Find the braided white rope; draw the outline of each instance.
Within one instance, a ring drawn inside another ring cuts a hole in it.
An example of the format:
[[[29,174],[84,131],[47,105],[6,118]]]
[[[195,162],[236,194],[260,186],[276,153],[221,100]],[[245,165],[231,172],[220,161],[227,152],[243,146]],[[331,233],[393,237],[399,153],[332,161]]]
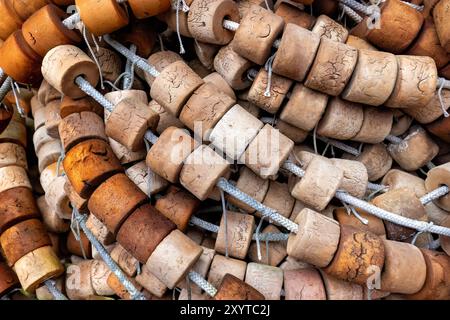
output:
[[[318,139],[333,146],[338,148],[347,153],[351,154],[355,156],[359,156],[360,154],[360,152],[358,150],[358,149],[352,147],[340,141],[329,138],[324,137],[320,136],[317,136],[317,140]]]
[[[75,79],[75,82],[83,92],[84,92],[95,100],[106,109],[111,113],[114,109],[114,105],[108,100],[99,92],[86,80],[83,77],[79,76]]]
[[[190,280],[192,281],[198,286],[206,292],[209,296],[214,297],[217,293],[217,289],[210,283],[204,279],[201,275],[194,271],[190,271],[188,275]]]
[[[428,203],[441,197],[444,196],[449,193],[449,187],[445,185],[444,185],[426,194],[420,198],[421,203],[424,205],[428,204]]]
[[[358,13],[348,6],[342,3],[339,4],[339,5],[342,9],[344,13],[357,23],[360,23],[363,19]]]
[[[127,48],[111,38],[110,35],[106,35],[102,37],[107,43],[117,51],[135,64],[136,66],[154,77],[156,77],[161,73],[154,68],[154,67],[147,63],[147,61],[134,53]]]
[[[417,11],[421,11],[419,12],[423,11],[424,7],[423,5],[419,5],[415,4],[405,1],[400,1],[403,3],[417,10]]]
[[[370,15],[371,13],[367,5],[365,5],[354,0],[339,0],[340,2],[341,3],[349,7],[354,10],[364,13],[366,15]]]
[[[391,135],[389,135],[385,137],[385,139],[394,144],[398,144],[402,143],[403,140],[401,138]]]
[[[218,233],[220,227],[214,224],[194,216],[192,216],[190,220],[190,223],[201,228],[210,232],[217,233]],[[274,242],[283,241],[287,241],[289,234],[285,233],[278,232],[276,233],[260,233],[258,236],[260,241],[269,241]],[[257,236],[256,232],[252,236],[252,240],[256,240]]]
[[[79,213],[74,205],[75,218],[81,228],[89,240],[96,249],[99,254],[104,261],[115,275],[121,283],[130,294],[133,300],[147,300],[137,289],[130,281],[112,258],[100,242],[96,238],[91,231],[86,225],[87,216]]]
[[[8,77],[7,77],[5,81],[3,83],[0,88],[0,101],[2,101],[5,97],[7,93],[11,90],[12,84],[12,78]]]
[[[132,88],[134,80],[134,62],[127,58],[124,75],[125,74],[123,81],[123,89],[125,90],[129,90]],[[132,53],[136,54],[137,48],[135,44],[131,44],[129,49]]]
[[[54,280],[50,279],[45,281],[45,284],[50,293],[53,295],[56,300],[68,300],[68,299],[56,286],[56,284]]]
[[[292,221],[286,218],[274,210],[264,205],[243,192],[237,188],[224,178],[220,178],[217,183],[216,186],[237,199],[255,209],[261,213],[264,216],[276,222],[290,231],[297,234],[298,229],[298,225]]]
[[[223,23],[223,27],[228,30],[231,31],[237,31],[238,27],[239,29],[240,24],[236,22],[229,20],[224,19]]]

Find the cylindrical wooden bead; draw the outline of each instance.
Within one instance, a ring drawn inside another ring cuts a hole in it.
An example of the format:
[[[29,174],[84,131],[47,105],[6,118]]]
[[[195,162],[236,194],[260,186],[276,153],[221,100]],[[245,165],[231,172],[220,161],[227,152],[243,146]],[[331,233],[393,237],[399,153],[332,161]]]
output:
[[[114,292],[108,285],[107,281],[111,271],[104,261],[94,260],[91,263],[90,277],[94,291],[97,295],[104,296],[109,296],[114,294]]]
[[[334,277],[320,270],[324,283],[328,301],[329,300],[363,300],[363,287],[357,284],[346,281],[341,280]]]
[[[263,68],[261,68],[254,80],[252,85],[248,93],[248,97],[247,98],[249,102],[253,103],[269,113],[274,114],[280,109],[281,105],[287,94],[293,82],[291,79],[285,78],[272,73],[269,86],[268,88],[269,80],[269,73]]]
[[[4,254],[9,265],[12,266],[21,258],[27,254],[41,247],[51,245],[51,243],[44,226],[41,221],[34,219],[30,219],[18,223],[3,232],[0,238],[0,241]]]
[[[234,51],[243,57],[261,65],[265,63],[270,54],[272,46],[274,42],[283,29],[284,25],[283,19],[270,11],[256,5],[252,5],[247,14],[242,19],[239,27],[235,34],[232,45]]]
[[[333,211],[335,219],[339,222],[340,225],[346,225],[365,232],[370,232],[383,238],[387,237],[386,236],[385,226],[384,225],[383,220],[360,209],[355,209],[358,214],[364,219],[365,219],[369,222],[366,224],[362,222],[353,214],[348,212],[346,208],[338,208]]]
[[[60,165],[59,172],[57,172],[57,163],[55,162],[48,166],[41,172],[40,177],[40,183],[45,194],[46,191],[47,193],[48,187],[50,184],[57,176],[62,175],[63,171],[62,165],[61,167]]]
[[[15,166],[23,167],[26,171],[28,168],[27,160],[25,150],[22,146],[18,145],[19,144],[4,142],[6,143],[0,143],[0,167]]]
[[[42,107],[47,106],[50,102],[54,100],[61,99],[61,93],[50,85],[45,79],[43,79],[39,88],[37,95],[37,97],[42,105]]]
[[[202,79],[207,83],[210,83],[214,85],[221,91],[227,95],[232,99],[235,101],[236,100],[236,96],[233,89],[227,82],[224,77],[217,72],[212,72],[214,73],[211,73]]]
[[[245,277],[245,274],[247,266],[247,262],[238,259],[228,258],[219,254],[216,254],[213,259],[209,272],[208,276],[208,280],[214,287],[218,288],[226,274],[230,274],[243,281]]]
[[[34,147],[36,154],[38,154],[41,148],[46,144],[54,140],[56,140],[55,139],[49,136],[45,127],[46,126],[42,126],[35,131],[33,135],[33,141]]]
[[[450,266],[450,257],[445,254],[445,253],[422,249],[420,249],[425,259],[426,267],[426,277],[424,286],[422,287],[420,291],[414,294],[405,296],[407,299],[416,300],[450,300],[450,279],[448,275],[448,270]]]
[[[0,39],[5,40],[13,33],[20,28],[22,24],[24,19],[22,19],[14,9],[12,5],[11,1],[5,0],[0,0],[0,14],[2,18],[0,25]]]
[[[362,125],[358,133],[351,140],[367,143],[374,144],[382,142],[385,138],[389,135],[392,128],[393,118],[393,114],[391,110],[382,109],[373,107],[365,107],[363,110],[363,120]]]
[[[368,179],[368,175],[366,167],[361,163],[357,161],[348,160],[342,159],[334,158],[330,160],[333,165],[343,170],[344,176],[340,187],[347,192],[355,197],[362,198],[365,194],[367,187]]]
[[[62,219],[71,219],[72,211],[71,205],[68,196],[67,196],[64,188],[66,183],[66,178],[63,176],[59,176],[53,180],[49,185],[45,195],[46,200],[50,208]]]
[[[45,79],[55,88],[64,95],[74,99],[82,98],[86,95],[78,86],[75,82],[75,80],[78,76],[82,76],[91,84],[95,87],[99,79],[99,72],[94,62],[82,50],[77,47],[69,45],[61,45],[50,50],[45,56],[42,63],[42,73]]]
[[[230,211],[227,211],[226,215],[227,223],[225,228],[225,217],[223,214],[221,221],[215,245],[215,250],[219,253],[224,254],[227,252],[232,257],[243,259],[246,257],[252,238],[255,225],[255,221],[253,216]]]
[[[98,50],[93,51],[93,55],[91,52],[88,52],[89,57],[94,59],[94,55],[97,61],[104,80],[106,80],[114,83],[119,76],[121,75],[122,71],[122,62],[121,58],[118,53],[111,50],[105,48],[99,47]]]
[[[292,125],[307,131],[312,131],[319,121],[325,111],[328,100],[328,95],[312,90],[300,84],[296,84],[293,89],[290,97],[280,114],[280,119]]]
[[[35,291],[36,288],[44,281],[50,278],[56,277],[60,275],[64,272],[64,268],[53,250],[51,246],[45,246],[28,253],[16,262],[13,268],[17,275],[23,289],[30,293]]]
[[[321,38],[329,39],[333,41],[345,43],[347,39],[348,35],[348,30],[343,26],[331,18],[326,15],[322,14],[317,19],[311,31],[316,34]]]
[[[119,172],[124,171],[118,160],[114,155],[111,149],[107,143],[101,140],[87,140],[72,148],[66,155],[63,162],[64,168],[68,178],[75,191],[83,198],[87,199],[92,194],[96,187],[109,177]]]
[[[189,30],[193,38],[199,41],[221,45],[227,45],[233,38],[233,32],[228,30],[223,27],[223,22],[225,18],[232,21],[239,22],[239,13],[237,4],[235,2],[228,0],[218,0],[214,1],[204,0],[197,0],[192,2],[188,15],[187,21]]]
[[[19,286],[19,282],[16,275],[13,271],[6,263],[2,262],[0,262],[0,296],[2,296],[6,294],[15,288]]]
[[[116,0],[103,0],[99,1],[95,0],[76,0],[75,2],[79,12],[81,19],[91,33],[96,36],[100,36],[111,33],[127,25],[129,21],[127,12]]]
[[[155,208],[165,216],[177,225],[177,228],[182,231],[185,231],[187,227],[191,217],[198,208],[200,203],[197,199],[183,189],[178,188],[174,186],[170,186],[165,195],[158,199],[155,204]]]
[[[109,231],[116,235],[121,226],[132,212],[147,200],[147,196],[122,172],[111,177],[98,186],[96,190],[92,194],[89,200],[88,205],[89,210],[104,224],[105,224]]]
[[[314,33],[308,30],[290,23],[285,27],[277,53],[273,63],[273,71],[278,74],[300,82],[306,77],[307,73],[313,62],[320,43],[320,37]]]
[[[180,55],[174,52],[170,51],[159,51],[149,56],[148,60],[147,60],[149,64],[153,66],[158,72],[161,72],[167,67],[173,63],[177,61],[181,61],[182,59]],[[151,75],[145,72],[145,79],[149,85],[150,86],[152,86],[155,79],[156,78]]]
[[[378,106],[384,103],[390,96],[394,89],[397,78],[397,61],[394,54],[378,51],[360,49],[356,66],[352,76],[342,95],[343,98],[350,101],[362,103],[374,106]]]
[[[150,204],[146,204],[135,210],[125,221],[120,228],[117,234],[117,239],[120,244],[137,259],[142,263],[145,263],[161,242],[172,230],[176,228],[176,225],[160,213],[152,206]]]
[[[206,199],[214,189],[217,182],[221,177],[227,177],[230,173],[230,164],[218,154],[210,147],[205,145],[202,145],[194,150],[186,159],[180,173],[180,183],[200,200],[202,201]]]
[[[432,58],[435,62],[438,69],[443,67],[450,61],[450,56],[440,43],[436,29],[432,19],[428,17],[425,21],[420,33],[414,42],[410,47],[406,53],[411,55],[424,56],[428,56]]]
[[[447,0],[440,0],[436,5],[433,10],[433,14],[434,22],[436,26],[436,31],[442,47],[448,52],[450,52],[450,33],[449,29],[450,26],[448,20],[448,14],[450,6],[450,2]]]
[[[389,190],[393,190],[397,189],[406,188],[414,192],[417,197],[419,198],[426,194],[427,192],[425,188],[425,181],[419,177],[401,170],[397,169],[390,169],[383,178],[381,182],[385,186],[389,187]]]
[[[387,240],[384,240],[385,254],[385,259],[384,268],[381,277],[381,290],[396,293],[410,294],[418,292],[424,285],[427,272],[424,258],[420,250],[415,246],[410,244]]]
[[[0,235],[6,230],[20,222],[25,220],[39,218],[40,214],[33,195],[31,189],[26,187],[17,187],[1,192],[0,195]]]
[[[284,280],[285,300],[327,300],[324,284],[319,272],[313,268],[304,268],[306,269],[284,271]]]
[[[231,44],[221,48],[214,59],[214,68],[227,82],[233,89],[238,90],[245,89],[251,85],[251,81],[247,77],[247,72],[254,64],[250,61],[242,57],[234,51]]]
[[[86,226],[103,245],[108,245],[112,244],[115,240],[115,239],[114,235],[110,232],[109,232],[107,228],[94,214],[90,214],[86,222]]]
[[[133,152],[123,145],[111,138],[108,138],[109,143],[113,152],[115,155],[119,160],[122,165],[126,165],[132,163],[134,163],[145,158],[146,154],[145,147],[140,150]]]
[[[73,254],[79,257],[84,257],[84,256],[88,259],[92,257],[92,248],[91,244],[89,240],[83,231],[80,231],[79,235],[81,240],[77,240],[73,232],[69,232],[68,236],[67,237],[66,246],[69,253]]]
[[[254,288],[258,291],[264,296],[266,300],[280,300],[282,285],[283,287],[283,270],[279,268],[266,265],[252,262],[248,264],[245,278],[245,282]]]
[[[138,19],[142,19],[150,17],[166,11],[170,9],[171,4],[172,3],[168,0],[146,1],[130,0],[129,4],[133,13]]]
[[[317,134],[327,137],[342,140],[350,139],[356,136],[361,129],[364,119],[364,113],[362,105],[347,101],[342,100],[336,96],[330,100],[324,114],[317,127]]]
[[[361,30],[351,32],[362,37],[366,37],[369,41],[385,51],[392,52],[397,54],[403,51],[409,46],[419,33],[424,19],[421,12],[409,6],[401,1],[395,0],[391,0],[384,2],[381,6],[381,15],[375,23],[371,23],[368,17],[361,22],[356,28]],[[403,27],[408,25],[408,29]]]
[[[81,198],[77,192],[76,192],[68,179],[66,179],[66,184],[65,182],[64,189],[66,194],[70,201],[71,205],[75,207],[81,213],[88,213],[88,205],[87,207],[88,201],[85,199]],[[62,171],[62,167],[61,165],[61,169]]]
[[[290,154],[293,149],[294,143],[293,141],[268,124],[266,124],[259,132],[239,159],[239,161],[243,163],[262,178],[269,178],[273,179],[276,177],[279,170]]]
[[[316,157],[311,161],[306,169],[306,172],[304,177],[300,179],[296,179],[297,181],[291,190],[291,195],[316,210],[321,211],[325,208],[334,196],[336,192],[341,185],[343,180],[343,170],[333,165],[330,161]]]
[[[205,278],[210,268],[211,263],[215,253],[214,249],[210,249],[203,246],[202,245],[203,252],[199,259],[193,267],[192,271],[198,272],[197,273],[204,278]],[[193,287],[191,282],[191,290],[195,293],[196,293],[200,294],[202,290],[199,286],[195,285]],[[188,288],[188,284],[186,281],[181,281],[176,287],[184,289]]]
[[[118,243],[110,253],[111,257],[118,265],[123,271],[125,274],[131,277],[135,275],[137,271],[139,261],[135,258],[129,253],[119,244]]]
[[[166,67],[155,80],[151,88],[151,97],[167,110],[176,116],[178,116],[183,106],[197,88],[201,86],[204,82],[187,64],[182,61],[177,61]]]
[[[106,141],[107,138],[105,134],[103,119],[99,117],[96,113],[90,112],[82,112],[80,113],[73,113],[61,120],[59,124],[59,135],[64,148],[67,151],[80,142],[90,139],[102,139]]]
[[[41,172],[48,166],[53,163],[57,161],[60,156],[62,148],[61,145],[60,141],[56,139],[52,139],[52,140],[45,144],[40,148],[40,150],[37,155],[38,159],[38,163],[39,171]]]
[[[42,57],[51,49],[60,45],[76,43],[81,41],[81,38],[77,32],[66,27],[66,26],[60,21],[68,16],[63,11],[54,5],[49,4],[35,12],[30,18],[25,21],[22,27],[22,33],[26,42],[36,53]],[[22,1],[14,1],[18,3]]]
[[[161,134],[156,143],[152,146],[147,155],[146,162],[148,166],[156,173],[165,179],[173,183],[178,182],[180,172],[186,159],[194,150],[199,144],[187,133],[183,130],[175,127],[169,127]]]
[[[137,151],[143,148],[144,144],[144,135],[147,130],[154,130],[156,127],[159,120],[159,115],[148,107],[147,104],[134,103],[130,100],[125,99],[117,104],[106,122],[105,129],[107,135],[125,146],[132,151]]]
[[[91,296],[95,294],[91,276],[91,271],[93,264],[96,260],[84,260],[78,263],[70,265],[67,269],[66,281],[65,286],[67,295],[69,299],[74,300],[88,300]]]
[[[316,56],[304,84],[309,88],[334,96],[339,95],[344,89],[350,79],[355,67],[358,56],[358,50],[342,43],[322,38]]]
[[[156,102],[157,101],[152,100],[151,102],[150,100],[149,106],[152,110],[159,114],[159,120],[158,124],[156,128],[156,132],[161,135],[167,128],[171,127],[184,128],[184,124],[176,117],[170,113],[166,111],[163,107]]]
[[[60,107],[60,115],[62,119],[63,119],[73,113],[89,112],[93,112],[97,114],[103,118],[104,108],[95,101],[91,97],[87,97],[75,100],[67,96],[64,96],[61,102]]]
[[[62,233],[67,232],[70,228],[70,222],[66,220],[61,219],[52,208],[50,208],[45,199],[45,196],[41,196],[36,200],[38,208],[42,215],[43,222],[47,230],[56,233]]]
[[[433,159],[437,154],[439,150],[438,146],[431,138],[423,128],[416,126],[411,127],[407,136],[398,144],[390,143],[387,149],[393,159],[406,171],[414,171],[425,165]]]
[[[311,29],[315,22],[316,18],[303,11],[293,3],[288,1],[277,1],[274,7],[276,15],[281,16],[287,25],[289,23],[294,24],[306,29]]]
[[[277,266],[286,258],[287,254],[286,245],[287,247],[287,241],[283,241],[267,242],[262,241],[260,244],[260,248],[261,260],[259,260],[258,254],[258,250],[256,242],[252,243],[249,249],[248,257],[250,261],[259,263],[266,264],[273,266]],[[267,233],[271,233],[278,234],[282,232],[278,228],[270,224],[262,230],[262,234]]]
[[[164,190],[169,184],[169,182],[148,168],[145,161],[140,161],[127,169],[125,172],[130,179],[147,195],[152,195],[160,192]]]
[[[59,139],[60,137],[59,136],[58,127],[61,120],[60,113],[60,101],[58,100],[52,100],[45,108],[45,127],[49,136],[55,139]]]
[[[195,41],[194,44],[195,54],[196,52],[197,57],[200,62],[206,69],[210,70],[214,70],[214,66],[213,65],[215,56],[220,48],[220,46],[212,44],[202,42],[198,41]]]
[[[36,85],[42,78],[41,72],[39,67],[41,59],[39,55],[32,50],[26,42],[20,30],[17,30],[8,37],[0,49],[0,66],[5,73],[16,81],[22,83]]]
[[[136,281],[143,287],[153,295],[154,295],[160,298],[166,293],[167,289],[166,285],[159,280],[156,276],[152,274],[146,265],[144,264],[141,268],[141,273],[135,277]]]
[[[8,1],[12,4],[11,5],[14,10],[20,17],[23,21],[27,20],[30,16],[41,8],[47,5],[49,1],[45,0],[23,0],[21,1]]]
[[[425,209],[414,192],[409,189],[403,188],[391,190],[378,196],[372,200],[373,205],[398,215],[413,219],[424,221],[426,218],[426,214]],[[415,234],[415,230],[395,224],[391,222],[385,221],[386,232],[388,240],[402,241],[406,240]]]
[[[437,78],[437,71],[435,63],[433,59],[429,57],[400,55],[396,56],[398,64],[398,71],[396,83],[393,91],[390,97],[385,103],[386,106],[394,108],[425,107],[427,103],[431,100],[436,90]]]
[[[428,193],[439,187],[444,186],[442,185],[450,186],[450,163],[446,163],[436,167],[430,170],[425,181],[425,186]],[[435,200],[434,199],[434,203],[441,208],[447,211],[450,211],[450,198],[449,194],[447,194]]]
[[[262,202],[264,199],[269,187],[269,180],[263,179],[261,178],[252,171],[246,167],[243,167],[240,171],[238,179],[236,183],[236,187],[243,192],[247,194],[257,201]],[[249,213],[255,212],[255,209],[242,202],[238,200],[233,197],[227,195],[226,197],[229,202],[243,210]]]
[[[214,147],[226,154],[230,158],[234,160],[238,159],[244,152],[248,146],[264,125],[261,121],[252,115],[239,105],[234,105],[217,123],[209,136],[209,139]]]
[[[393,112],[394,117],[393,118],[393,123],[392,128],[390,134],[395,136],[399,136],[404,134],[409,128],[410,127],[413,120],[414,119],[410,116],[399,110],[402,110],[400,109],[394,109]]]
[[[299,231],[295,234],[290,234],[287,245],[287,251],[290,256],[302,261],[312,264],[318,267],[326,267],[332,260],[338,247],[340,234],[340,225],[334,220],[324,216],[312,210],[305,208],[298,215],[295,222],[299,224]]]
[[[436,92],[433,97],[425,107],[424,106],[416,107],[412,107],[404,109],[404,112],[408,114],[420,123],[425,124],[431,123],[436,120],[443,115],[444,111],[441,102],[441,98],[445,109],[450,108],[450,90],[443,89],[440,95]]]
[[[288,123],[281,120],[277,120],[276,125],[273,127],[278,130],[279,130],[279,132],[287,137],[291,140],[296,144],[301,143],[308,137],[308,132],[304,130],[294,126]]]
[[[20,144],[21,146],[26,147],[27,145],[27,141],[26,128],[24,124],[20,122],[14,121],[10,121],[7,127],[3,131],[0,135],[0,143],[9,142]]]
[[[112,273],[108,276],[107,283],[107,284],[121,300],[130,300],[132,299],[131,295],[114,273]],[[135,279],[129,277],[125,277],[136,287],[137,291],[141,291],[142,287],[135,281]]]
[[[27,188],[32,189],[31,185],[26,172],[24,168],[16,166],[9,166],[7,167],[0,168],[0,193],[5,191],[11,189],[18,187],[23,187]]]
[[[386,147],[382,142],[377,144],[368,144],[364,146],[362,151],[359,156],[355,157],[346,153],[343,157],[345,159],[350,159],[354,160],[359,161],[364,164],[367,170],[368,176],[369,181],[375,181],[383,177],[386,173],[392,166],[392,158],[387,151]]]
[[[235,103],[235,99],[233,99],[226,94],[222,92],[213,84],[209,83],[205,83],[196,90],[185,104],[179,116],[180,121],[204,140],[209,140],[209,136],[214,126]]]
[[[379,50],[365,40],[357,36],[351,35],[349,35],[345,43],[348,45],[357,49],[360,49],[377,51]]]
[[[341,230],[339,245],[334,257],[329,266],[324,269],[325,272],[340,279],[364,285],[371,275],[377,271],[375,269],[382,270],[385,258],[384,247],[382,240],[377,236],[369,232],[360,231],[350,226],[342,225]]]
[[[155,249],[146,263],[146,265],[152,273],[170,289],[173,289],[187,273],[200,257],[203,251],[201,247],[196,244],[179,230],[174,230],[163,239]]]
[[[179,31],[180,35],[191,38],[192,36],[189,30],[188,23],[188,12],[183,12],[183,10],[169,10],[162,14],[158,18],[165,22],[170,30],[171,31]],[[194,0],[185,0],[186,5],[190,6]]]
[[[275,181],[270,181],[269,187],[263,201],[263,204],[273,209],[283,216],[287,218],[290,216],[295,203],[295,199],[290,195],[289,188],[287,183],[282,183]],[[261,216],[260,212],[256,212],[256,216]]]
[[[265,299],[264,295],[250,285],[242,281],[242,280],[231,274],[227,273],[223,278],[218,288],[216,295],[214,296],[214,300],[263,300]]]

